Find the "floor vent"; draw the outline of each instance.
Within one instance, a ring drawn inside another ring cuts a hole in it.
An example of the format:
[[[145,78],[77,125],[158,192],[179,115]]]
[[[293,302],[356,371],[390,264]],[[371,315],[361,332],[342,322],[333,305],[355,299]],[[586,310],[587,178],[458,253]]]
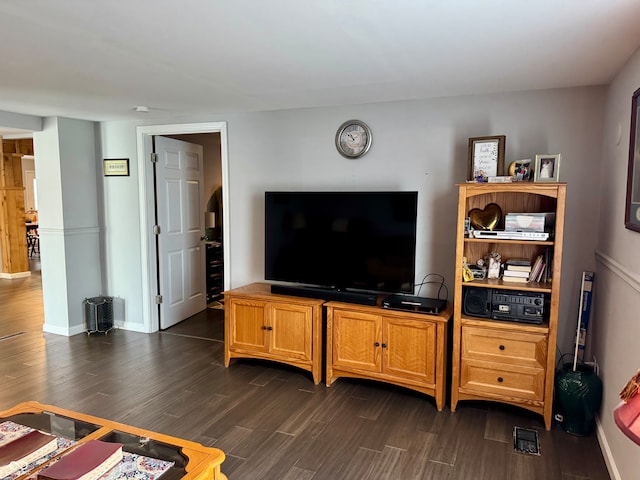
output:
[[[514,427],[514,448],[517,452],[532,455],[540,455],[538,432],[535,430],[518,427]]]

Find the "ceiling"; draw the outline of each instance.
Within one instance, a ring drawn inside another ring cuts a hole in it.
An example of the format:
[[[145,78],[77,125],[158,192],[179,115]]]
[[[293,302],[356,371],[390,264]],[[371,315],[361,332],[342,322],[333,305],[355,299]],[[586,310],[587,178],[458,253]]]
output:
[[[100,2],[81,0],[0,0],[0,110],[39,116],[62,116],[99,121],[130,119],[143,115],[159,117],[287,109],[607,84],[640,45],[640,1],[634,0],[269,0],[115,0]],[[150,108],[146,114],[134,111],[138,104]]]

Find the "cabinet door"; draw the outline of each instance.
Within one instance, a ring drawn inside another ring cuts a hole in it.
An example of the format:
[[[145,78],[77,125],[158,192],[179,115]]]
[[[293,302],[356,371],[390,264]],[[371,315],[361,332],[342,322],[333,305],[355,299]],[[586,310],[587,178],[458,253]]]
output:
[[[253,352],[267,352],[268,331],[266,321],[266,302],[253,301],[242,299],[231,298],[227,307],[230,309],[229,344],[230,350],[241,350]]]
[[[345,311],[334,309],[333,314],[333,365],[337,367],[352,368],[369,371],[381,372],[381,365],[382,335],[381,328],[382,320],[381,316],[366,313]]]
[[[270,337],[270,353],[286,358],[298,359],[311,361],[312,355],[312,327],[313,310],[311,306],[299,305],[280,303],[270,303],[268,322]]]
[[[384,373],[398,377],[414,380],[430,384],[435,384],[436,327],[435,323],[396,318],[389,318],[385,317],[383,323],[383,369]]]

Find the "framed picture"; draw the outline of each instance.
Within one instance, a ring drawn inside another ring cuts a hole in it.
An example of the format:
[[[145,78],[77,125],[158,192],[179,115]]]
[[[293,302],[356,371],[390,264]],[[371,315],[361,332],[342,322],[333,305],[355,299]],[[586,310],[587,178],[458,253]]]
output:
[[[480,182],[487,181],[488,177],[495,176],[499,176],[503,174],[506,136],[500,136],[476,137],[469,138],[468,151],[468,167],[467,180],[471,181],[475,180]]]
[[[639,102],[640,92],[640,88],[634,92],[632,99],[631,128],[629,150],[629,157],[627,183],[627,189],[625,215],[625,228],[640,232],[640,134],[639,130],[640,126],[640,106]]]
[[[129,176],[129,159],[128,158],[124,159],[103,159],[103,172],[104,176]]]
[[[533,163],[531,159],[523,159],[519,160],[516,160],[510,163],[508,170],[508,175],[512,176],[515,181],[521,181],[528,182],[533,179]]]
[[[559,173],[561,154],[538,154],[535,158],[534,182],[559,182]]]

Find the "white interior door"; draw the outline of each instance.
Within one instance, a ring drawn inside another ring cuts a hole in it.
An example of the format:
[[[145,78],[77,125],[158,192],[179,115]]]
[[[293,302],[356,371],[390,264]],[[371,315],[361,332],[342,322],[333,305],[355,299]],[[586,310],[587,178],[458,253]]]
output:
[[[205,273],[204,233],[203,196],[203,151],[202,146],[158,136],[155,139],[155,151],[157,155],[156,178],[157,221],[160,228],[158,239],[158,265],[159,287],[162,300],[160,307],[160,328],[165,329],[201,311],[206,308]]]

